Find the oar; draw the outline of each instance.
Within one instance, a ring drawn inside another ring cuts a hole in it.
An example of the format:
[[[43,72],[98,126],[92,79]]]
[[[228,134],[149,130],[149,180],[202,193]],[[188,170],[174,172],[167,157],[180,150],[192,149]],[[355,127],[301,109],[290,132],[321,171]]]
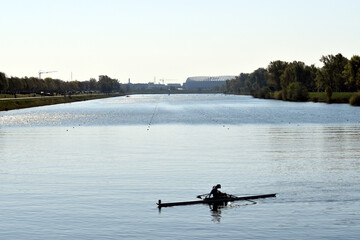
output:
[[[208,194],[200,194],[202,195],[198,195],[197,198],[202,199],[202,197],[206,196],[205,197],[209,196],[209,194]],[[226,195],[232,198],[237,198],[237,196],[229,194]]]
[[[237,198],[239,197],[235,195],[254,195],[252,194],[238,194],[234,195],[230,194],[227,194],[228,196],[233,198]],[[197,195],[196,198],[203,199],[201,198],[205,197],[209,195],[208,193],[206,194]],[[247,200],[250,201],[252,200]]]
[[[257,204],[257,202],[252,200],[246,199],[244,200],[254,203],[252,204]],[[230,197],[237,198],[237,196],[229,194],[228,194]]]
[[[246,201],[252,202],[253,204],[257,204],[257,202],[252,200],[247,199]]]
[[[203,194],[196,196],[197,198],[202,199],[202,197],[206,196],[205,197],[209,196],[209,194],[208,194]],[[232,198],[237,198],[238,196],[233,195],[229,194],[226,195]]]
[[[197,198],[202,199],[202,197],[204,197],[205,195],[205,197],[209,195],[210,194],[203,194],[196,196]]]

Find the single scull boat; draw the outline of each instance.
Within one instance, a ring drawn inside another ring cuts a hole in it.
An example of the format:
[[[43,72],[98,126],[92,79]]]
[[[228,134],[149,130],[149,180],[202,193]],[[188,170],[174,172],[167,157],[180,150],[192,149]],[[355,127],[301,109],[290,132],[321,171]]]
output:
[[[259,195],[247,196],[239,197],[219,198],[216,199],[212,198],[206,198],[202,200],[191,201],[179,202],[162,203],[160,199],[157,204],[159,208],[165,207],[178,206],[185,205],[204,204],[214,204],[219,203],[236,201],[245,200],[249,200],[263,198],[276,197],[276,194],[267,194],[263,195]]]

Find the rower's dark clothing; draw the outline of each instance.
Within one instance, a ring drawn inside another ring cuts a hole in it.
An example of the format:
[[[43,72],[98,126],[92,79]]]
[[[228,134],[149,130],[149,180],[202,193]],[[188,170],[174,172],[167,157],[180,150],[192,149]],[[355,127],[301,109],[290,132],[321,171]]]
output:
[[[214,196],[211,198],[216,198],[214,199],[219,198],[227,198],[231,196],[218,190],[218,189],[222,187],[220,186],[222,185],[218,184],[214,186],[213,187],[211,191],[208,196],[208,198],[210,198],[212,197],[210,196]]]
[[[217,188],[214,187],[214,189],[213,187],[209,195],[209,199],[210,198],[212,194],[213,198],[218,198],[219,196],[219,190],[218,192]]]
[[[209,195],[209,199],[210,198],[212,194],[213,198],[218,198],[225,197],[226,195],[226,194],[221,192],[221,191],[218,190],[219,186],[220,185],[214,186],[211,191]]]

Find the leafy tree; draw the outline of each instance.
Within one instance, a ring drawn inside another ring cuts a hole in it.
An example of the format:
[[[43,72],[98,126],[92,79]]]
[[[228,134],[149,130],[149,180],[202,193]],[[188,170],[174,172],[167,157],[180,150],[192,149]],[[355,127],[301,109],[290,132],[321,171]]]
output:
[[[291,83],[296,82],[301,82],[301,83],[305,81],[305,70],[305,65],[303,62],[299,62],[295,61],[289,64],[288,64],[280,78],[280,80],[281,88],[284,89]]]
[[[235,77],[234,79],[228,80],[226,82],[226,87],[225,85],[226,91],[227,92],[237,94],[239,94],[243,92],[246,92],[244,88],[245,84],[246,76],[244,79],[244,75],[246,74],[241,73],[240,75]]]
[[[288,64],[283,74],[281,75],[280,80],[282,91],[282,100],[289,100],[293,101],[298,100],[302,101],[308,98],[308,91],[307,86],[312,79],[311,68],[307,68],[305,64],[302,62],[295,61],[289,64]]]
[[[309,91],[316,91],[317,87],[316,85],[316,81],[315,81],[317,73],[320,70],[313,64],[309,66],[305,66],[305,70],[304,68],[305,74],[305,78],[303,82],[305,86],[308,90]]]
[[[266,76],[267,72],[267,70],[263,68],[259,68],[250,74],[247,80],[250,84],[247,85],[250,85],[251,83],[251,87],[250,90],[258,90],[266,86],[267,86]]]
[[[257,98],[262,98],[267,99],[271,98],[271,89],[268,87],[264,87],[258,90],[253,92],[252,95]]]
[[[234,80],[231,80],[231,86],[232,92],[238,94],[246,92],[249,92],[250,90],[251,85],[248,80],[250,74],[245,73],[241,73],[238,77],[237,75]]]
[[[316,86],[315,84],[315,80],[316,74],[318,70],[314,65],[308,66],[306,65],[302,62],[294,61],[294,62],[287,64],[287,65],[283,73],[280,77],[280,85],[282,89],[285,89],[290,83],[294,82],[298,82],[300,83],[310,91],[314,90]]]
[[[22,80],[24,81],[25,88],[24,90],[28,92],[31,92],[31,87],[33,86],[33,82],[31,78],[26,77]]]
[[[308,92],[305,86],[303,85],[299,82],[291,82],[287,87],[285,93],[286,91],[286,97],[282,99],[293,101],[306,101],[308,98]]]
[[[354,55],[348,62],[348,63],[345,67],[343,73],[344,77],[346,80],[346,84],[349,88],[352,91],[356,91],[360,89],[360,56],[356,55]]]
[[[354,106],[360,106],[360,93],[356,93],[354,94],[353,94],[349,100],[349,103]]]
[[[271,89],[276,91],[281,89],[281,83],[280,85],[281,80],[281,76],[284,72],[286,68],[288,65],[288,63],[283,61],[278,60],[276,61],[270,62],[267,69],[267,80],[268,84]]]
[[[327,94],[328,102],[332,101],[331,100],[331,99],[333,92],[330,86],[327,86],[325,90],[326,96]]]
[[[65,82],[58,79],[54,79],[53,82],[55,83],[53,83],[55,87],[55,92],[59,93],[63,93],[66,89],[65,84]]]
[[[250,74],[246,73],[242,73],[239,75],[240,87],[241,92],[249,92],[250,90],[250,84],[246,84],[248,83],[246,82],[249,77]]]
[[[241,73],[240,75],[235,77],[235,79],[229,80],[226,81],[226,92],[236,94],[253,92],[258,90],[264,87],[267,87],[267,83],[266,78],[267,70],[263,68],[260,68],[249,74],[245,73]]]
[[[47,87],[46,82],[45,83],[44,79],[38,79],[37,84],[38,92],[45,91],[46,91]]]
[[[69,86],[71,91],[75,91],[75,92],[80,90],[79,83],[79,81],[75,80],[69,82]]]
[[[99,78],[98,84],[101,92],[108,93],[112,92],[113,91],[118,91],[123,92],[123,89],[122,89],[118,80],[114,79],[111,78],[105,75],[100,75]]]
[[[8,90],[14,93],[19,92],[24,90],[25,86],[24,81],[21,81],[23,80],[17,77],[12,77],[8,79],[9,81],[9,85]]]
[[[88,89],[88,82],[86,81],[80,81],[78,82],[79,90],[80,91],[87,91]]]
[[[50,92],[54,92],[56,90],[56,86],[54,80],[52,78],[48,77],[44,79],[44,80],[46,87],[46,91]]]
[[[345,79],[343,73],[344,69],[348,62],[348,59],[343,56],[340,53],[336,55],[321,56],[323,57],[320,60],[324,65],[320,70],[316,79],[317,80],[317,84],[320,89],[324,89],[328,86],[330,86],[333,90],[337,92],[342,91],[346,91],[347,89],[345,85]]]
[[[241,93],[241,88],[240,86],[241,84],[238,76],[236,76],[235,79],[227,80],[226,83],[226,91],[230,93],[239,94]]]
[[[89,89],[90,91],[94,91],[97,90],[97,83],[96,79],[92,78],[89,80]]]
[[[0,92],[6,91],[8,89],[9,85],[9,84],[8,80],[6,76],[3,72],[0,72]]]

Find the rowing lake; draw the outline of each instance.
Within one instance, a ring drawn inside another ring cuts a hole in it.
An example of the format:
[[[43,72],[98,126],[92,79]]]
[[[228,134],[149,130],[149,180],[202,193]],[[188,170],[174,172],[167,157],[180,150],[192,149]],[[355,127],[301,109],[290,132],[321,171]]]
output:
[[[0,240],[63,239],[231,239],[360,239],[360,109],[346,104],[298,103],[256,99],[246,96],[204,95],[138,95],[4,112],[0,112]],[[221,182],[223,191],[240,195],[278,193],[277,197],[250,202],[237,202],[217,210],[205,205],[184,206],[167,208],[158,211],[155,203],[160,199],[164,202],[174,201],[195,200],[198,194],[208,193],[213,185]]]

